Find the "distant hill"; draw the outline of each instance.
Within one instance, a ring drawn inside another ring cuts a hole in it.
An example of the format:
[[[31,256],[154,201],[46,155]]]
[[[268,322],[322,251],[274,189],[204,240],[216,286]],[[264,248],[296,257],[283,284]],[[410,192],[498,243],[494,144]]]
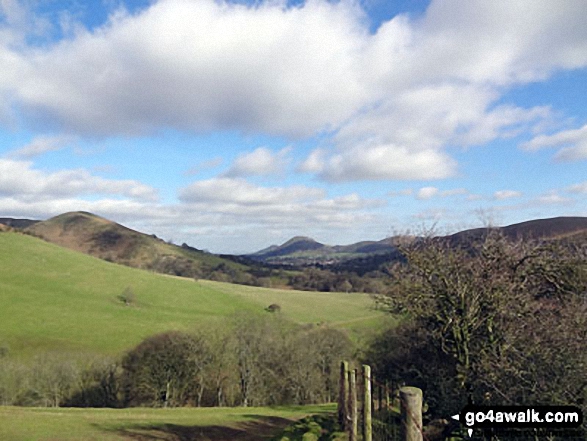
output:
[[[320,243],[309,237],[297,236],[280,245],[273,245],[265,249],[246,256],[251,259],[270,264],[300,266],[312,264],[329,265],[367,256],[378,255],[395,252],[396,248],[393,245],[393,239],[385,239],[381,241],[364,241],[349,245],[343,245],[331,246]]]
[[[13,218],[8,218],[4,217],[6,218],[0,218],[0,225],[4,225],[9,227],[21,229],[24,229],[39,222],[38,220],[25,219]]]
[[[141,233],[109,220],[87,212],[69,212],[31,225],[24,231],[49,242],[112,262],[168,274],[190,277],[209,277],[215,270],[231,270],[235,273],[244,269],[243,265],[196,249],[185,244],[180,247],[166,242],[154,236]]]
[[[343,246],[331,246],[322,244],[310,238],[297,236],[281,245],[275,245],[245,257],[271,264],[298,266],[317,265],[327,267],[334,271],[351,271],[360,274],[376,270],[380,265],[403,258],[395,245],[398,238],[387,238],[380,241],[365,241]],[[550,239],[568,237],[579,234],[587,233],[587,217],[559,217],[555,218],[533,220],[502,227],[480,228],[466,230],[444,237],[454,246],[467,246],[486,237],[489,231],[500,231],[507,237],[513,239]]]
[[[308,237],[297,236],[278,246],[272,246],[249,256],[253,258],[260,258],[260,260],[265,260],[276,257],[292,255],[292,254],[309,252],[318,250],[325,252],[328,247]]]
[[[239,256],[209,254],[186,244],[178,246],[166,242],[153,235],[144,234],[88,212],[72,212],[60,215],[45,221],[5,218],[1,228],[5,229],[4,225],[21,226],[26,225],[23,231],[59,245],[116,263],[167,274],[259,286],[294,286],[305,289],[292,282],[300,269],[315,266],[339,274],[354,274],[360,277],[368,273],[375,277],[384,276],[388,263],[404,259],[396,244],[403,238],[393,237],[377,241],[363,241],[348,245],[326,245],[306,236],[296,236],[280,245],[274,245],[252,254]],[[587,217],[558,217],[556,218],[532,220],[503,227],[481,228],[467,230],[438,238],[447,241],[453,246],[468,247],[481,240],[492,230],[500,231],[509,238],[587,240]]]
[[[587,217],[558,217],[552,218],[532,220],[503,227],[479,228],[462,231],[449,236],[448,237],[453,245],[465,245],[468,243],[483,239],[491,231],[499,231],[507,237],[511,239],[555,239],[574,235],[578,233],[587,233]]]

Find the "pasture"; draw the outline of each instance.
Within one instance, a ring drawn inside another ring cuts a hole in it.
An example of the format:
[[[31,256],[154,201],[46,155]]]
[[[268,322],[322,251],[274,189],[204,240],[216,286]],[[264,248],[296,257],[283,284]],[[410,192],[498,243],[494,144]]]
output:
[[[267,314],[263,309],[271,303],[280,303],[284,317],[296,323],[324,323],[347,329],[355,336],[377,327],[385,318],[385,314],[373,309],[373,302],[369,296],[358,294],[305,292],[252,287],[171,277],[115,264],[53,245],[36,238],[16,233],[2,232],[0,236],[0,310],[0,348],[11,357],[27,358],[48,352],[57,352],[76,359],[85,358],[92,355],[117,355],[137,344],[149,335],[170,330],[188,330],[225,320],[237,311],[247,311]],[[127,288],[133,292],[133,302],[127,306],[121,297]]]
[[[14,441],[154,441],[181,441],[185,440],[202,441],[247,441],[270,440],[293,421],[310,414],[319,414],[335,411],[334,405],[304,406],[240,408],[184,408],[162,409],[141,408],[121,409],[26,408],[14,407],[0,407],[0,439]]]

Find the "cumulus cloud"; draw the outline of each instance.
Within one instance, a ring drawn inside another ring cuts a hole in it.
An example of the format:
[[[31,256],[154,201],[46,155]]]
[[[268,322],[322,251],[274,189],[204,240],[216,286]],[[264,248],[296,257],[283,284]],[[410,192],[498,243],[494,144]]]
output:
[[[385,202],[379,200],[365,199],[355,193],[328,199],[325,190],[303,186],[279,187],[265,187],[253,184],[241,178],[223,178],[198,181],[181,190],[179,196],[181,202],[190,209],[214,215],[222,219],[221,225],[227,225],[249,222],[271,226],[279,225],[291,227],[296,226],[306,229],[319,223],[334,226],[350,226],[355,221],[369,217],[365,210],[379,206]]]
[[[298,166],[297,171],[301,172],[312,173],[320,173],[325,169],[326,152],[322,149],[319,148],[312,151],[304,161]]]
[[[522,194],[520,191],[508,190],[499,190],[501,191],[496,191],[493,196],[495,200],[502,200],[514,198],[518,198],[522,196]]]
[[[250,5],[211,0],[161,0],[133,15],[118,10],[103,27],[91,30],[78,29],[68,38],[42,47],[15,45],[9,36],[32,31],[16,0],[2,2],[8,19],[0,29],[0,116],[5,120],[17,108],[19,120],[58,127],[72,133],[111,135],[145,133],[165,127],[194,131],[229,130],[307,138],[320,133],[336,133],[332,143],[335,148],[309,157],[301,169],[318,173],[322,178],[334,181],[364,179],[440,179],[454,175],[457,163],[443,150],[449,145],[475,145],[531,129],[551,112],[545,107],[525,109],[506,103],[496,105],[508,87],[544,79],[558,70],[587,66],[587,29],[583,21],[584,0],[564,0],[555,4],[548,0],[492,1],[433,0],[422,17],[396,16],[372,33],[359,1],[309,0],[298,6],[285,6],[284,2],[256,2]],[[560,151],[560,161],[585,157],[585,148]],[[395,160],[409,168],[404,172],[393,164]],[[387,161],[383,165],[373,162],[378,156]]]
[[[560,148],[554,158],[559,161],[577,161],[587,159],[587,124],[578,129],[568,130],[563,131],[550,135],[540,135],[521,145],[521,148],[530,151],[534,151],[546,148]]]
[[[408,148],[394,145],[378,145],[346,149],[329,157],[322,157],[318,154],[313,154],[308,157],[303,166],[304,170],[317,172],[323,179],[333,182],[356,180],[401,180],[440,179],[453,176],[456,172],[456,162],[443,152],[432,149],[414,151]]]
[[[423,187],[418,191],[416,195],[417,199],[423,200],[430,199],[435,196],[439,193],[439,189],[435,187]]]
[[[272,188],[257,186],[243,179],[223,178],[215,178],[196,182],[180,191],[180,201],[190,203],[214,202],[225,203],[231,203],[239,205],[269,205],[279,203],[317,199],[324,196],[324,191],[319,189],[315,189],[302,186],[298,186],[283,188]]]
[[[109,180],[93,175],[85,169],[65,170],[49,173],[34,169],[32,162],[7,159],[0,159],[0,195],[17,199],[39,200],[60,199],[80,195],[101,195],[108,194],[129,197],[133,199],[153,201],[157,199],[157,191],[153,188],[133,180]]]
[[[239,155],[224,176],[229,177],[244,177],[257,175],[262,176],[277,174],[284,172],[289,162],[288,156],[292,148],[285,148],[274,154],[270,149],[264,147],[260,147],[251,152]]]
[[[360,54],[366,31],[359,25],[363,14],[359,7],[348,1],[338,3],[311,1],[301,7],[286,8],[273,2],[251,6],[213,1],[161,0],[135,16],[121,13],[112,16],[108,24],[97,30],[82,32],[47,49],[32,50],[21,53],[4,50],[0,56],[10,68],[1,73],[3,89],[10,93],[30,115],[81,132],[102,134],[143,132],[165,126],[191,130],[239,129],[297,136],[311,135],[317,130],[340,124],[370,97],[367,85],[360,77]]]

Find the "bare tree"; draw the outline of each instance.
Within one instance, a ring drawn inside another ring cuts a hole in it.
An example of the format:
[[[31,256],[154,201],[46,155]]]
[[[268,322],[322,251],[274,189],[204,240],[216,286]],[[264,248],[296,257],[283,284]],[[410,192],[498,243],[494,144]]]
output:
[[[437,362],[454,381],[443,380],[436,385],[438,394],[452,394],[487,402],[526,403],[528,399],[545,402],[552,400],[576,404],[585,398],[585,373],[587,346],[587,322],[584,311],[587,276],[584,247],[562,241],[538,242],[510,240],[491,230],[477,240],[456,245],[445,239],[430,237],[417,239],[401,247],[407,264],[398,264],[393,268],[394,284],[387,300],[390,308],[409,317],[409,324],[388,335],[397,341],[409,339],[410,343],[403,356],[409,358],[418,355]],[[417,369],[421,379],[431,375],[424,363],[410,363],[410,369]]]

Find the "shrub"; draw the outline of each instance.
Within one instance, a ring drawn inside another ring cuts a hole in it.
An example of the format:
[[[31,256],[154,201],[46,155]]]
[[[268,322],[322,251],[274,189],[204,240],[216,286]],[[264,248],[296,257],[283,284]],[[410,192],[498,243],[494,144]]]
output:
[[[127,354],[122,360],[124,401],[125,405],[178,406],[185,405],[196,400],[202,394],[204,385],[202,376],[204,368],[210,361],[210,352],[205,341],[198,337],[179,332],[168,332],[148,338]]]

